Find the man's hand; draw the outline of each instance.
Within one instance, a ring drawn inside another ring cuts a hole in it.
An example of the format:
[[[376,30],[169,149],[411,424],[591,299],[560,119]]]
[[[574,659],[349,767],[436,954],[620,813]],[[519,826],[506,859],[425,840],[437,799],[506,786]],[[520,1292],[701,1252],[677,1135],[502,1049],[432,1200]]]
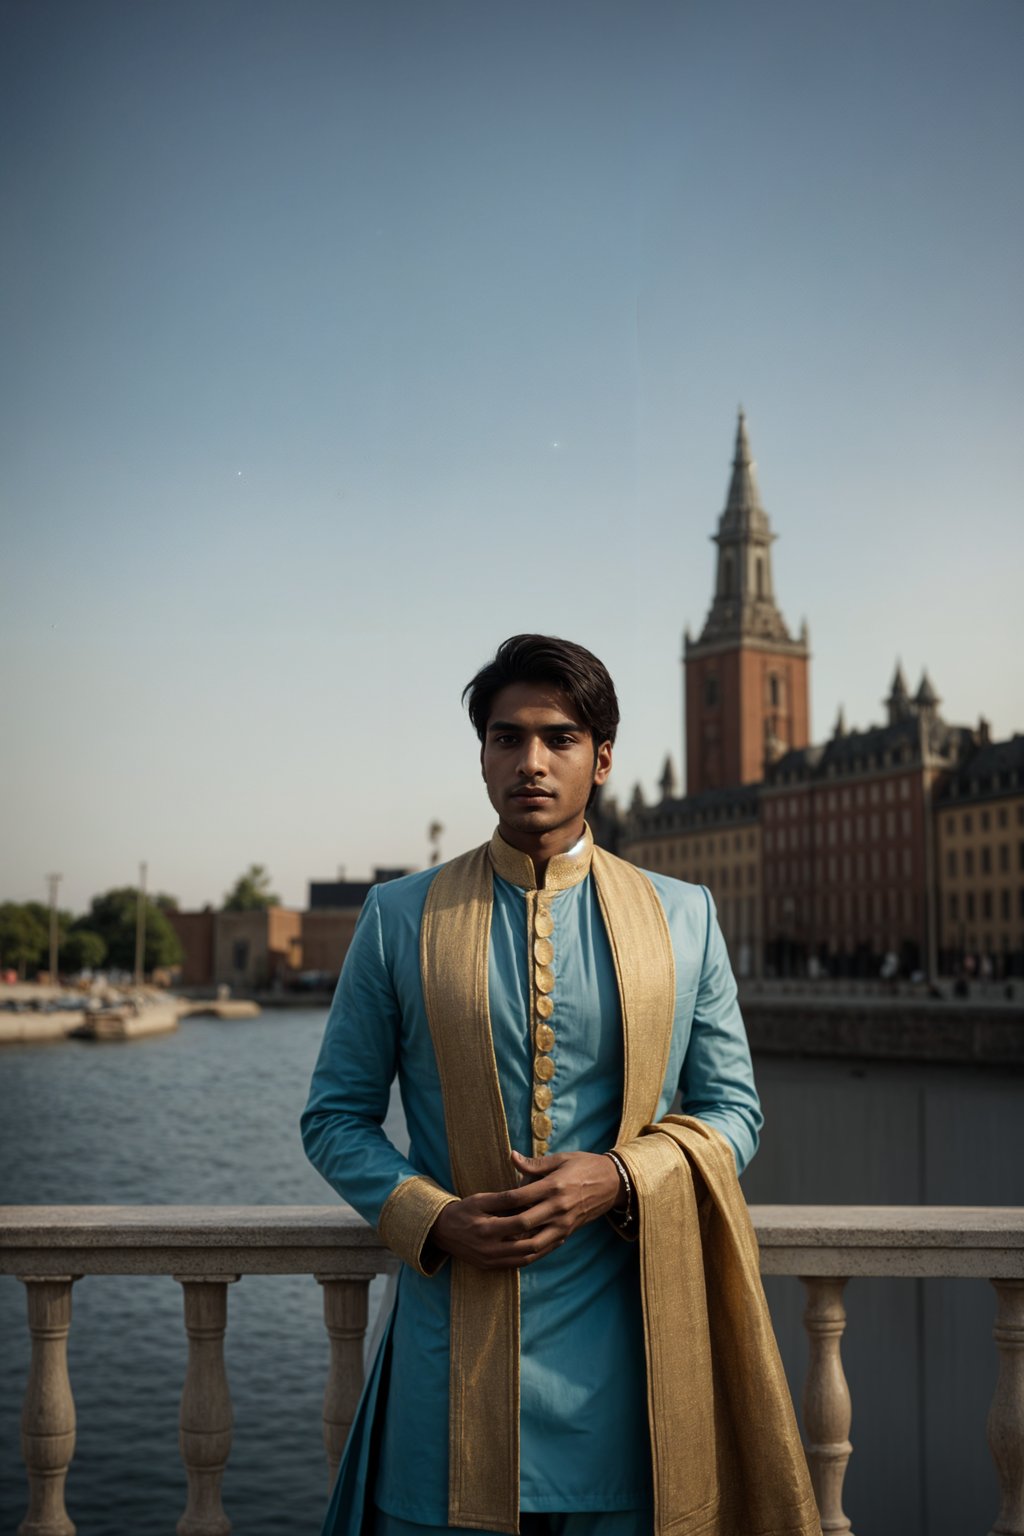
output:
[[[558,1248],[573,1231],[609,1211],[621,1198],[621,1179],[613,1161],[606,1156],[578,1151],[535,1158],[512,1152],[513,1167],[525,1180],[519,1188],[471,1196],[445,1207],[431,1229],[430,1240],[436,1249],[484,1269],[513,1268],[532,1264]]]

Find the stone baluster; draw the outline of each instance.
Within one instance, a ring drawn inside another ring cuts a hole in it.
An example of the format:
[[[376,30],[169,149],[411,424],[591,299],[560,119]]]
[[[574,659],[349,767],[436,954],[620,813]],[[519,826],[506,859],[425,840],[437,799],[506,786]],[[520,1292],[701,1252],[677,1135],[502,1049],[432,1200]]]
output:
[[[330,1342],[330,1360],[323,1405],[323,1435],[328,1467],[329,1487],[333,1485],[363,1385],[363,1352],[367,1321],[368,1277],[339,1277],[316,1275],[318,1282],[322,1285],[325,1323]]]
[[[29,1484],[29,1509],[18,1530],[18,1536],[74,1536],[76,1529],[65,1508],[65,1483],[75,1444],[75,1409],[67,1366],[67,1340],[71,1319],[74,1276],[49,1277],[19,1276],[26,1287],[29,1326],[32,1342],[31,1363],[21,1419],[21,1443]]]
[[[999,1354],[998,1378],[987,1421],[988,1442],[996,1465],[1000,1485],[1001,1507],[990,1536],[1024,1536],[1024,1280],[998,1280],[992,1282],[997,1292],[997,1313],[993,1334]]]
[[[851,1525],[842,1508],[843,1482],[852,1447],[849,1437],[851,1421],[851,1400],[841,1360],[841,1341],[846,1321],[843,1297],[845,1278],[802,1278],[808,1296],[803,1321],[809,1337],[810,1357],[803,1398],[803,1414],[809,1467],[824,1536],[851,1532]]]
[[[189,1342],[188,1362],[181,1401],[179,1443],[188,1483],[187,1506],[176,1527],[178,1536],[226,1536],[232,1528],[221,1501],[221,1481],[230,1450],[232,1434],[232,1408],[224,1358],[223,1344],[227,1315],[227,1286],[238,1279],[238,1275],[174,1276],[183,1287],[185,1324]]]

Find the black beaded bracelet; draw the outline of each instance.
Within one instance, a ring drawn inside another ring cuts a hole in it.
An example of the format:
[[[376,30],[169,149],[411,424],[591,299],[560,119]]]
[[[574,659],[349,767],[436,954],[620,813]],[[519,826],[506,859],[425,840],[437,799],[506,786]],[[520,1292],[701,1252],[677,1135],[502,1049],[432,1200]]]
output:
[[[613,1208],[606,1214],[620,1230],[628,1230],[632,1228],[634,1220],[633,1197],[633,1189],[628,1170],[623,1160],[615,1152],[608,1152],[607,1155],[613,1163],[617,1170],[624,1186],[626,1194],[626,1206],[624,1212]]]

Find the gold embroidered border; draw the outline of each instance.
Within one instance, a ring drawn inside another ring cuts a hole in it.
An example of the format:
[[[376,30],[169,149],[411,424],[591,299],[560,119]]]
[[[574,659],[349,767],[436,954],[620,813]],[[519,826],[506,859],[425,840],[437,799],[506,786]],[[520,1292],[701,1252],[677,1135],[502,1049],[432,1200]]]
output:
[[[441,1266],[443,1257],[429,1263],[424,1263],[423,1252],[427,1237],[440,1212],[457,1199],[426,1176],[418,1175],[402,1181],[393,1190],[382,1208],[378,1222],[378,1231],[383,1242],[403,1260],[423,1275],[433,1275]]]
[[[514,1183],[510,1144],[493,1049],[488,998],[488,958],[493,892],[492,868],[486,845],[443,866],[430,886],[421,924],[420,954],[423,995],[440,1076],[453,1180],[460,1196],[508,1188]],[[512,1533],[518,1532],[519,1468],[519,1276],[516,1270],[485,1271],[453,1259],[451,1286],[451,1347],[449,1393],[449,1524]]]
[[[591,868],[618,981],[623,1024],[624,1062],[623,1109],[617,1143],[631,1140],[654,1118],[663,1085],[671,1044],[675,1007],[675,962],[670,933],[662,904],[650,880],[640,870],[596,847]]]
[[[648,1400],[655,1479],[655,1532],[666,1536],[820,1536],[820,1521],[760,1278],[757,1243],[736,1174],[733,1150],[716,1130],[694,1117],[668,1116],[620,1151],[633,1178],[641,1214],[640,1258],[648,1373]]]

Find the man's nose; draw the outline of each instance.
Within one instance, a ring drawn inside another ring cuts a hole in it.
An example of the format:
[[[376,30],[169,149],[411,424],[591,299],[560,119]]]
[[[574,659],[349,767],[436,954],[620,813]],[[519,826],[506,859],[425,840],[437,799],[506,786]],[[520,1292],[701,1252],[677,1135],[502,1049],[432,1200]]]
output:
[[[546,770],[544,746],[539,738],[526,738],[523,743],[518,768],[519,773],[525,778],[530,779],[537,776],[542,776]]]

